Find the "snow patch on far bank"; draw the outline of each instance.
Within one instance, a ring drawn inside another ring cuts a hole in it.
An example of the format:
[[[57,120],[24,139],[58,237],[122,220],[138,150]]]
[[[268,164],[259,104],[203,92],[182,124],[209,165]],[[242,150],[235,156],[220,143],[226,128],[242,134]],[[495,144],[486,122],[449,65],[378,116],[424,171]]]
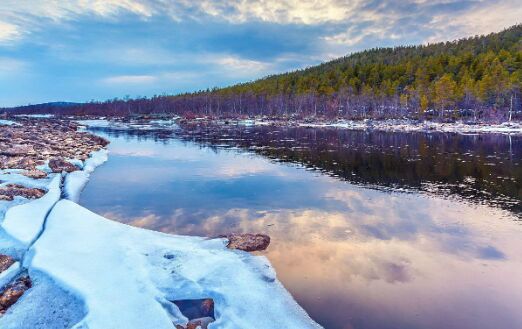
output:
[[[299,123],[298,125],[304,127],[328,127],[357,130],[364,130],[368,129],[397,132],[440,132],[463,133],[494,133],[517,134],[522,134],[522,123],[518,122],[506,122],[499,124],[468,124],[463,122],[447,123],[442,123],[430,121],[418,122],[407,120],[363,120],[361,121],[339,121],[327,123]]]
[[[0,119],[0,126],[4,125],[5,126],[15,125],[19,125],[19,124],[13,121],[9,120]]]

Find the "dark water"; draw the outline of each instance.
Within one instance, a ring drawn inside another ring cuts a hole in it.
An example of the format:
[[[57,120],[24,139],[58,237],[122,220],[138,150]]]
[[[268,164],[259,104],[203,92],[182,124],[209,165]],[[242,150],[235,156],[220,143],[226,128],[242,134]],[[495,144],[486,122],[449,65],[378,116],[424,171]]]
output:
[[[273,242],[265,254],[271,261],[284,285],[315,320],[327,328],[522,328],[522,281],[522,228],[520,224],[522,191],[522,137],[500,135],[472,136],[441,134],[364,132],[330,129],[255,127],[224,127],[192,126],[174,131],[162,130],[96,131],[111,139],[109,161],[95,171],[82,196],[81,203],[93,211],[118,221],[169,233],[211,236],[232,232],[257,232],[270,234]]]

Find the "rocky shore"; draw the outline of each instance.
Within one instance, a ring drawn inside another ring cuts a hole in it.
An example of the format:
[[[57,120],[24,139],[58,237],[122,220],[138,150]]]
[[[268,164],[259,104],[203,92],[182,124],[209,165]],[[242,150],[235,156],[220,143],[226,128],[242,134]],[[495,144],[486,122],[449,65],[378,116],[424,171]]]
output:
[[[51,173],[73,172],[81,169],[81,165],[92,153],[100,150],[108,144],[107,140],[94,135],[78,131],[78,125],[72,122],[44,119],[35,120],[25,119],[19,119],[15,121],[0,121],[0,201],[30,200],[42,198],[46,193],[46,189],[9,182],[10,178],[22,175],[31,179],[41,180],[47,178]],[[0,285],[0,315],[5,313],[32,285],[30,277],[24,274],[18,274],[2,287]],[[0,253],[0,276],[4,277],[9,268],[17,262],[13,257]]]
[[[106,160],[108,140],[79,130],[75,122],[45,119],[0,120],[0,327],[9,329],[88,328],[94,329],[127,328],[174,328],[178,329],[235,328],[318,328],[275,277],[274,271],[266,258],[246,253],[266,249],[271,241],[268,236],[257,234],[232,234],[214,239],[168,235],[127,226],[103,218],[74,203],[94,168]],[[41,310],[37,318],[26,313],[35,309]]]

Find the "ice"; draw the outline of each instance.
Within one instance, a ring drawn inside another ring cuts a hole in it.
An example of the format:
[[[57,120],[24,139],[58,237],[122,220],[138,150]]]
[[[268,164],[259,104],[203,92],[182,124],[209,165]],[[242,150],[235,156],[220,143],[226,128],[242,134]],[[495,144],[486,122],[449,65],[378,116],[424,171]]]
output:
[[[103,128],[110,127],[112,124],[112,122],[108,120],[104,119],[96,119],[92,120],[77,120],[76,122],[82,125],[90,127],[94,127]]]
[[[0,273],[0,288],[3,287],[9,283],[17,276],[21,269],[20,263],[18,262],[13,263],[8,269]]]
[[[0,170],[0,180],[2,183],[0,185],[13,184],[18,184],[23,185],[27,187],[47,189],[47,188],[50,183],[52,179],[52,175],[46,178],[42,179],[35,179],[25,176],[20,173],[25,170],[15,170],[11,169],[9,170]]]
[[[468,124],[463,122],[445,123],[434,122],[432,121],[416,122],[409,120],[365,120],[359,121],[345,120],[333,121],[335,122],[302,123],[298,125],[305,127],[329,127],[346,129],[361,130],[370,129],[386,131],[419,132],[433,131],[444,132],[461,133],[465,134],[472,133],[493,133],[516,134],[522,134],[522,124],[515,122],[506,122],[499,124]]]
[[[83,165],[83,170],[70,173],[66,176],[65,181],[64,190],[64,194],[66,198],[75,202],[78,202],[81,192],[87,183],[90,175],[94,170],[98,166],[104,163],[108,158],[108,151],[104,149],[94,152],[93,152]]]
[[[85,307],[81,300],[59,286],[51,279],[44,274],[33,271],[31,276],[33,287],[24,294],[17,303],[10,308],[4,316],[0,317],[0,328],[5,329],[59,329],[70,328],[77,323],[84,317],[86,312]]]
[[[1,226],[7,233],[24,245],[29,246],[38,236],[41,233],[46,216],[51,209],[60,198],[61,194],[60,183],[61,185],[61,175],[55,175],[50,184],[48,192],[43,197],[24,204],[12,207],[7,210],[4,220]]]
[[[105,219],[68,200],[60,200],[48,217],[45,232],[29,251],[34,255],[29,270],[43,271],[75,293],[85,302],[88,312],[81,324],[89,328],[173,328],[173,321],[181,324],[185,320],[174,312],[169,314],[165,305],[175,309],[168,300],[213,298],[215,302],[217,321],[208,328],[314,328],[318,327],[297,304],[275,278],[267,260],[244,252],[227,250],[222,239],[209,240],[195,237],[174,236],[132,227]]]
[[[18,125],[18,123],[14,122],[15,121],[0,119],[0,126],[5,125]]]

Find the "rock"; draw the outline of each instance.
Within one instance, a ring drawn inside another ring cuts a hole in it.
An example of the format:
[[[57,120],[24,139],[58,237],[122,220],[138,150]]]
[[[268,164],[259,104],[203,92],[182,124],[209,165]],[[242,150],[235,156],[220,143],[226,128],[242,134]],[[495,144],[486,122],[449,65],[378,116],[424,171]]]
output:
[[[270,243],[270,238],[268,235],[260,234],[245,233],[243,234],[231,234],[220,236],[228,239],[227,247],[230,249],[235,249],[249,252],[256,251],[261,251],[266,249]]]
[[[186,329],[195,329],[199,328],[203,329],[207,329],[209,324],[215,321],[212,317],[202,317],[204,318],[193,319],[188,322],[187,325]]]
[[[1,150],[0,149],[0,154],[6,155],[9,156],[17,156],[32,155],[35,153],[32,145],[12,145],[11,147]]]
[[[35,169],[36,164],[34,160],[27,156],[23,156],[25,157],[19,157],[10,159],[9,164],[8,163],[9,168],[15,168],[20,169],[31,170]]]
[[[208,325],[213,322],[215,321],[215,319],[211,317],[202,317],[204,318],[193,319],[188,322],[186,327],[181,325],[175,325],[176,329],[208,329]]]
[[[7,255],[0,254],[0,273],[1,273],[6,270],[13,264],[15,263],[14,259],[11,257]]]
[[[33,170],[28,170],[22,173],[24,176],[29,177],[35,179],[41,179],[47,177],[48,174],[45,172],[41,170],[35,169],[31,169]]]
[[[0,295],[0,314],[4,314],[10,306],[16,303],[23,294],[32,286],[32,282],[28,276],[24,276],[19,278],[14,282],[9,284]]]
[[[72,164],[73,163],[68,162],[61,158],[54,158],[49,160],[49,166],[53,172],[57,173],[62,172],[64,171],[69,173],[72,172],[79,170],[79,168]]]
[[[47,191],[41,189],[35,188],[28,188],[21,185],[15,184],[8,184],[0,188],[0,194],[3,200],[12,201],[15,196],[21,196],[26,198],[31,199],[41,198]]]
[[[181,313],[189,319],[195,319],[209,317],[214,317],[214,301],[210,297],[205,299],[200,299],[180,300],[172,301],[179,309]]]

